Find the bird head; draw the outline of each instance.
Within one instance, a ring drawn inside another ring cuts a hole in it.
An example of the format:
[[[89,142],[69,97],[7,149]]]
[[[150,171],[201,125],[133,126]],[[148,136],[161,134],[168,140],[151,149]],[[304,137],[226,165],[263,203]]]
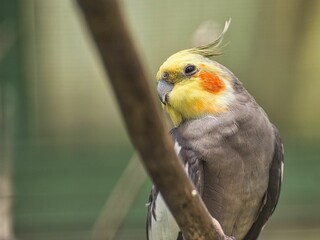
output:
[[[157,89],[159,97],[165,109],[168,113],[174,125],[177,126],[182,122],[186,120],[193,119],[209,115],[213,116],[227,111],[229,104],[233,101],[234,93],[232,83],[233,79],[232,74],[224,67],[218,63],[210,59],[210,57],[220,55],[220,50],[219,46],[222,40],[223,36],[227,30],[231,20],[226,22],[224,30],[215,41],[206,45],[181,51],[169,57],[161,66],[157,74]]]

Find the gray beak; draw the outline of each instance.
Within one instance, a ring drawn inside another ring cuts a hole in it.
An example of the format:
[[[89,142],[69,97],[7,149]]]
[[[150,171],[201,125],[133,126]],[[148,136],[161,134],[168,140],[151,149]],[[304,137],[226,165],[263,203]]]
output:
[[[158,83],[157,87],[158,95],[160,99],[161,102],[165,105],[166,105],[169,96],[168,95],[171,91],[173,89],[174,85],[163,80],[160,80]]]

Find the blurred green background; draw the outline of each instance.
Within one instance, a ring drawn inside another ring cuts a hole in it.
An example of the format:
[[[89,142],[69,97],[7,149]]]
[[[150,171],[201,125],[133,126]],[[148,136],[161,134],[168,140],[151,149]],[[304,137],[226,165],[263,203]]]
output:
[[[118,108],[94,46],[88,33],[76,2],[69,0],[1,0],[0,5],[0,125],[0,239],[40,240],[45,239],[90,239],[91,233],[101,217],[106,202],[134,152],[119,113]],[[234,0],[225,1],[211,0],[186,1],[170,0],[157,1],[143,0],[135,1],[122,0],[123,11],[150,78],[150,84],[154,86],[154,77],[160,64],[172,53],[191,46],[206,37],[210,39],[221,30],[226,19],[232,18],[232,23],[225,39],[229,43],[223,56],[216,59],[235,73],[264,109],[280,131],[285,145],[285,173],[282,194],[276,211],[262,234],[261,239],[302,239],[307,240],[320,239],[320,93],[319,65],[320,61],[320,1]],[[134,191],[137,195],[115,239],[145,239],[145,206],[151,184],[150,180],[145,180],[140,189]],[[115,212],[123,208],[120,200]],[[123,191],[130,192],[134,189],[123,187]]]

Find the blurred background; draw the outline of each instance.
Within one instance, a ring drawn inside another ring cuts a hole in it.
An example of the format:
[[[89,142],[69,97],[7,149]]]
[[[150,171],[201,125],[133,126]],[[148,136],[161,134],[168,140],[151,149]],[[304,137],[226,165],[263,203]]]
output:
[[[128,137],[111,89],[76,2],[71,0],[0,0],[0,210],[0,239],[42,240],[47,239],[89,239],[98,228],[110,224],[113,216],[119,217],[120,228],[115,238],[121,240],[145,239],[145,228],[146,204],[151,183],[138,163],[132,160],[134,149]],[[232,23],[224,41],[228,43],[223,56],[215,59],[233,71],[266,111],[274,124],[279,128],[285,145],[285,172],[282,194],[276,211],[262,234],[261,239],[302,239],[307,240],[320,239],[320,93],[319,65],[320,61],[320,1],[234,0],[227,1],[207,0],[190,1],[168,0],[159,1],[141,0],[137,1],[121,0],[123,12],[150,78],[150,83],[155,91],[154,77],[160,64],[172,53],[212,39],[220,32],[226,19],[232,18]]]

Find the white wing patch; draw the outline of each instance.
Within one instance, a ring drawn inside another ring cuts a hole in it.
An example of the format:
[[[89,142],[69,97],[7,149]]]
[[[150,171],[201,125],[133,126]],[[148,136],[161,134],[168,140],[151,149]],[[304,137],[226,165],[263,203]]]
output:
[[[283,176],[284,166],[284,162],[282,158],[281,165],[281,184],[283,181]],[[283,144],[281,144],[282,150],[282,157],[284,154],[284,148]]]
[[[177,141],[175,141],[174,148],[175,151],[178,156],[181,150],[181,147]]]
[[[167,207],[166,204],[163,199],[162,195],[159,193],[156,200],[156,212],[155,210],[156,219],[156,221],[152,215],[152,219],[151,228],[149,232],[149,239],[152,240],[176,240],[180,231],[178,226],[170,211]]]
[[[187,174],[188,176],[189,163],[187,162],[184,167],[185,171]]]
[[[161,194],[159,193],[156,199],[155,206],[155,213],[156,219],[152,216],[151,224],[151,228],[149,231],[148,235],[150,240],[176,240],[178,236],[180,230],[175,220],[167,206]],[[180,145],[176,140],[174,144],[174,149],[177,155],[179,155],[182,147]],[[188,170],[189,166],[187,162],[184,168],[188,175]]]
[[[284,163],[285,162],[281,161],[281,182],[283,182],[283,175],[284,167]]]
[[[159,193],[156,199],[155,206],[155,213],[156,219],[152,216],[151,224],[151,228],[149,231],[149,239],[152,240],[176,240],[178,236],[180,230],[175,220],[167,206],[161,194],[162,193]],[[182,147],[181,147],[177,141],[175,141],[174,145],[174,149],[177,155],[179,155]],[[188,164],[186,164],[185,169],[185,170],[188,174]]]

